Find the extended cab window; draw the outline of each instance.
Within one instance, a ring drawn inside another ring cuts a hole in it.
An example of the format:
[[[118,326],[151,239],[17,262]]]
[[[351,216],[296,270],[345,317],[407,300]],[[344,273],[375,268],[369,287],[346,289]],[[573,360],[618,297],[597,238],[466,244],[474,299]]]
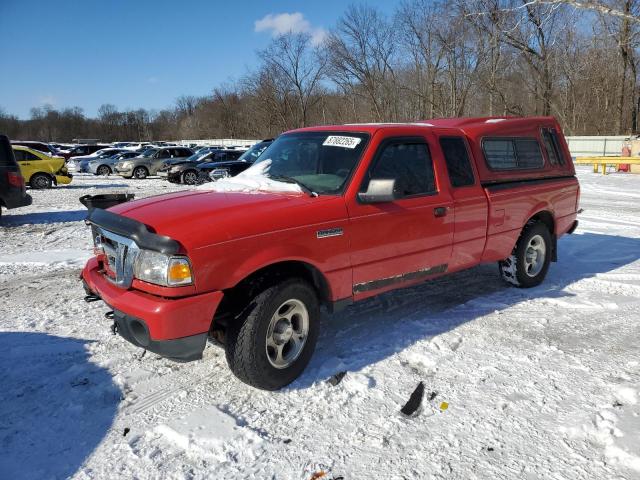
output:
[[[475,182],[474,175],[467,150],[464,140],[459,137],[444,137],[440,139],[440,144],[444,155],[451,184],[454,187],[459,187],[473,185]]]
[[[395,188],[396,197],[400,198],[418,195],[430,194],[436,191],[433,163],[426,143],[417,141],[392,141],[380,149],[377,155],[365,181],[361,187],[361,191],[367,191],[369,179],[396,179]]]
[[[540,168],[544,165],[544,161],[538,141],[534,138],[491,138],[483,140],[482,145],[486,160],[490,169],[497,170],[535,169]]]
[[[559,143],[556,131],[553,129],[542,129],[542,137],[549,162],[553,165],[564,165],[564,158]]]

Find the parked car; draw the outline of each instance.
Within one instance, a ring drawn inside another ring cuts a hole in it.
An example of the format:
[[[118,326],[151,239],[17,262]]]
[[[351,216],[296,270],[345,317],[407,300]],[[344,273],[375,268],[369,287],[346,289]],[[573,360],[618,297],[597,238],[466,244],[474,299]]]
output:
[[[191,156],[193,153],[190,149],[182,147],[170,147],[168,148],[159,148],[149,149],[140,156],[116,163],[115,168],[117,174],[126,178],[130,178],[143,179],[150,175],[155,175],[165,162],[172,159],[185,159]]]
[[[2,208],[11,209],[29,205],[33,202],[31,196],[26,193],[25,182],[24,178],[21,173],[20,168],[15,159],[11,145],[8,137],[4,135],[0,135],[0,218],[2,217]]]
[[[186,361],[200,359],[209,334],[225,344],[227,362],[239,380],[263,389],[278,389],[297,378],[310,360],[319,333],[320,304],[332,311],[371,296],[488,262],[496,262],[504,281],[521,288],[540,285],[558,254],[558,238],[576,229],[580,189],[566,141],[556,120],[551,117],[524,118],[488,118],[432,120],[427,123],[342,125],[306,128],[285,133],[275,140],[249,170],[227,182],[216,182],[211,189],[175,193],[116,205],[108,210],[94,209],[89,215],[96,253],[81,272],[87,294],[103,299],[113,313],[115,331],[131,343],[170,358]]]
[[[208,164],[201,164],[199,167],[199,183],[203,183],[207,181],[215,181],[221,178],[232,177],[248,169],[260,156],[273,141],[275,139],[266,139],[254,145],[245,152],[235,161],[226,161]],[[205,176],[208,171],[208,178]]]
[[[110,148],[112,146],[108,144],[87,144],[83,145],[77,145],[69,150],[60,151],[60,155],[64,157],[67,160],[74,157],[83,156],[87,156],[92,154],[99,150],[106,148]]]
[[[251,164],[246,162],[237,162],[245,152],[238,150],[230,150],[226,149],[224,150],[220,150],[214,151],[207,162],[201,163],[197,166],[198,179],[198,183],[201,183],[211,181],[209,175],[212,170],[220,168],[222,163],[236,162],[238,163],[236,169],[238,173],[248,168]]]
[[[38,189],[50,188],[54,185],[71,183],[73,175],[69,173],[63,157],[53,157],[39,151],[19,145],[12,145],[14,155],[25,181],[31,188]]]
[[[58,150],[51,144],[43,142],[34,141],[30,141],[12,140],[11,143],[13,145],[20,145],[25,146],[30,148],[44,153],[51,156],[55,156],[58,155]]]
[[[157,172],[158,176],[173,183],[197,184],[197,172],[196,168],[198,164],[208,161],[215,153],[207,150],[201,153],[197,152],[186,158],[173,161],[166,161]],[[186,176],[182,177],[184,172],[186,172]]]
[[[221,159],[234,158],[238,158],[242,152],[233,152],[229,155],[226,150],[214,149],[201,149],[199,152],[186,159],[166,162],[164,166],[158,171],[158,175],[162,178],[166,179],[173,183],[181,183],[193,185],[199,183],[203,183],[199,179],[199,166],[212,163],[226,163]],[[241,162],[239,171],[249,166],[246,162]]]
[[[236,160],[232,160],[238,150],[226,150],[226,152],[233,152],[228,157],[221,160],[217,159],[208,163],[203,163],[198,166],[198,183],[202,183],[230,176],[234,176],[249,168],[262,153],[273,141],[273,139],[266,139],[255,144],[243,153]]]
[[[112,155],[99,157],[88,162],[86,169],[89,173],[96,175],[106,176],[114,173],[115,163],[139,156],[138,152],[127,150],[124,151],[120,151]]]
[[[126,149],[108,147],[95,151],[92,155],[74,157],[67,163],[70,171],[81,173],[89,173],[89,163],[95,160],[105,159],[122,152]]]

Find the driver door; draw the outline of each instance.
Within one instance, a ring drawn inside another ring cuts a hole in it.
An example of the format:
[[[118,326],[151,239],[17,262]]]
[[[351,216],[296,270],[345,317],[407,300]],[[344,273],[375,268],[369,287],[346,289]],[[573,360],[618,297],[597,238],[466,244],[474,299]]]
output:
[[[350,222],[351,258],[353,269],[353,294],[356,299],[365,297],[432,277],[446,271],[451,254],[454,228],[453,201],[448,188],[440,188],[437,175],[443,168],[439,163],[435,164],[426,136],[390,137],[381,140],[358,191],[365,192],[371,179],[394,179],[396,183],[393,201],[365,204],[356,195],[347,201]]]

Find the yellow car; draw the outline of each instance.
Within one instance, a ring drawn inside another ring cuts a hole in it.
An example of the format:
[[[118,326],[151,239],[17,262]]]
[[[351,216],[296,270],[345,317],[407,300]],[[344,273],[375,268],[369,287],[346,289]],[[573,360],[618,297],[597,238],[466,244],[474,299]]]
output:
[[[42,152],[26,147],[18,145],[12,145],[14,154],[26,183],[35,189],[41,189],[50,188],[54,184],[69,184],[72,180],[72,175],[68,173],[64,158],[50,156]]]

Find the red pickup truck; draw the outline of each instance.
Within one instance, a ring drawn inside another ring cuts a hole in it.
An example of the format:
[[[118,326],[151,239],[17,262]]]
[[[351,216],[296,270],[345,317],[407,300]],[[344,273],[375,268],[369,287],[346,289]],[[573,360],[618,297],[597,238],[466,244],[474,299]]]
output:
[[[321,305],[333,311],[358,300],[488,262],[497,262],[503,279],[517,287],[533,287],[542,282],[557,253],[557,238],[577,228],[579,186],[565,139],[556,120],[552,117],[447,119],[405,124],[363,124],[306,128],[287,132],[274,141],[251,168],[235,177],[210,184],[214,190],[195,190],[152,197],[89,212],[96,253],[81,273],[89,300],[102,299],[112,310],[117,332],[133,344],[178,361],[201,359],[208,336],[223,342],[230,369],[244,382],[263,389],[277,389],[298,378],[310,359],[318,336]]]

